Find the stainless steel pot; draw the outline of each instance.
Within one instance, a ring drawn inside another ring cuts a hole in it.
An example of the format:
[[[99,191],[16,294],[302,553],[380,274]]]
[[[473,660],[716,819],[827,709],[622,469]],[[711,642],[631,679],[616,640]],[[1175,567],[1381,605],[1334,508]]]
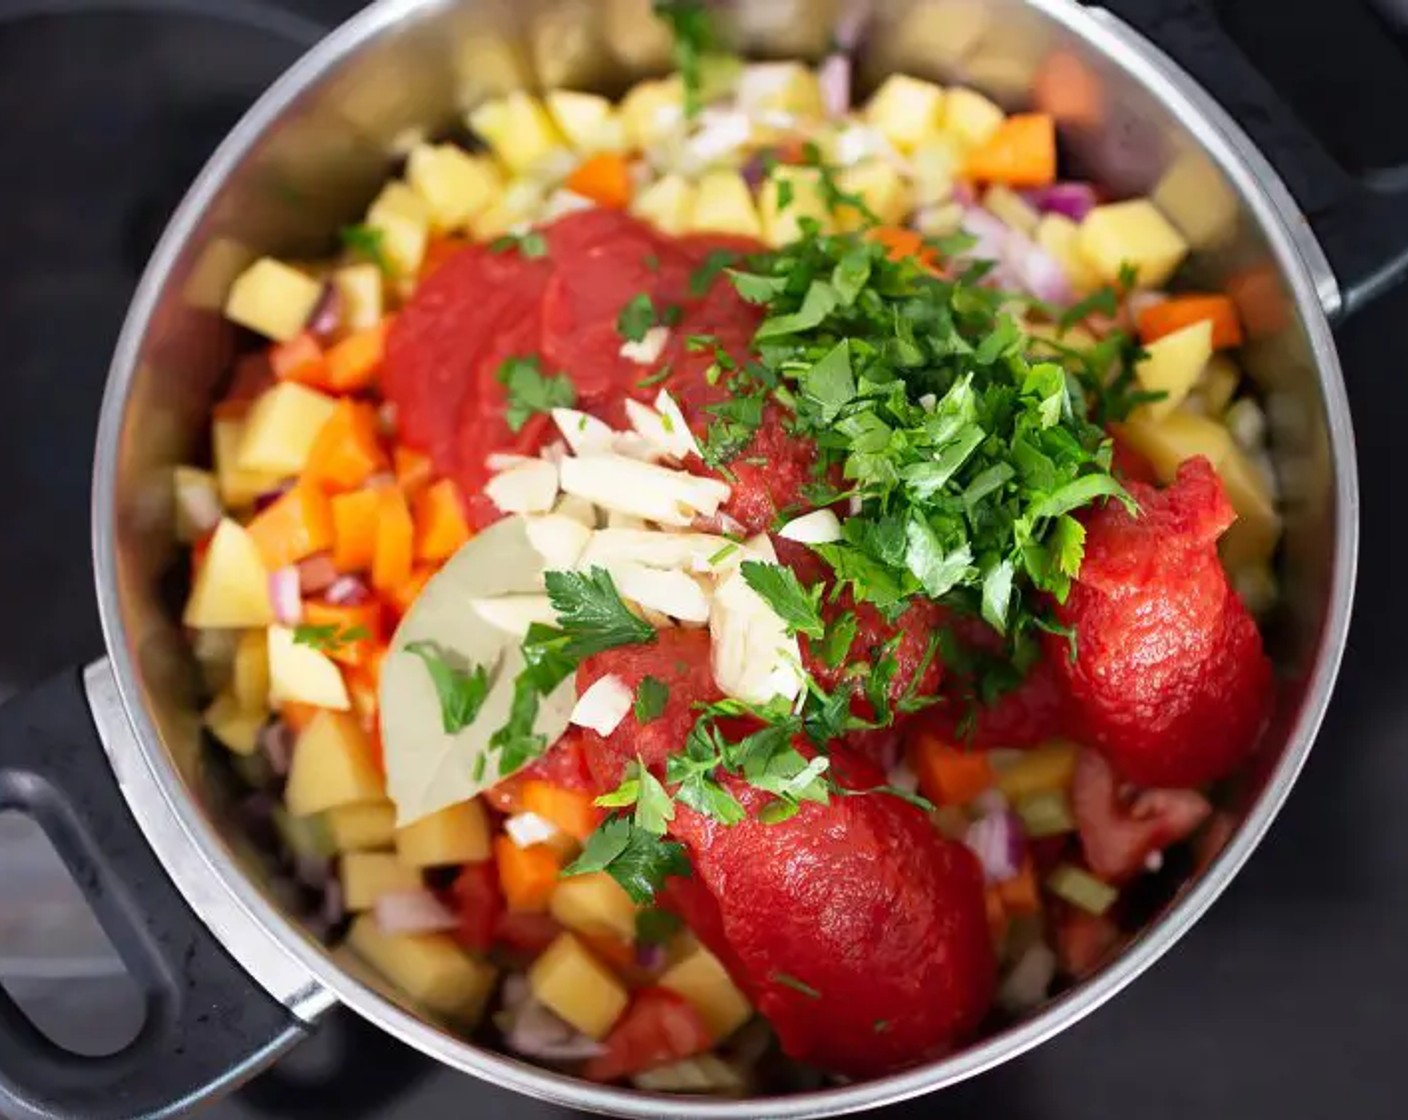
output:
[[[1120,17],[1066,0],[878,0],[860,71],[870,79],[898,68],[971,84],[1010,104],[1034,104],[1057,115],[1070,164],[1122,193],[1151,192],[1196,246],[1188,276],[1236,292],[1250,335],[1244,362],[1265,396],[1286,504],[1287,533],[1280,569],[1285,605],[1269,631],[1281,674],[1281,700],[1262,763],[1233,796],[1241,826],[1216,861],[1181,891],[1108,967],[1027,1018],[944,1059],[882,1080],[764,1101],[699,1102],[606,1088],[549,1073],[459,1039],[408,1006],[354,960],[323,948],[278,902],[201,744],[192,672],[163,578],[177,558],[169,527],[169,467],[198,453],[211,402],[232,354],[233,333],[218,313],[230,278],[253,256],[325,253],[333,230],[359,213],[409,136],[453,129],[464,108],[505,88],[534,83],[618,89],[635,74],[667,66],[666,41],[641,0],[379,0],[308,54],[249,113],[207,166],[169,226],[139,288],[113,362],[98,440],[94,497],[94,559],[109,658],[54,680],[0,712],[0,805],[37,816],[73,870],[148,999],[147,1026],[124,1052],[91,1060],[57,1051],[0,991],[0,1110],[21,1116],[165,1116],[258,1071],[341,1002],[429,1056],[486,1080],[566,1105],[635,1117],[816,1117],[864,1109],[950,1085],[1021,1053],[1091,1012],[1166,952],[1218,895],[1258,843],[1291,788],[1320,724],[1346,638],[1356,562],[1358,503],[1353,437],[1330,322],[1397,278],[1408,242],[1408,208],[1359,188],[1304,135],[1197,0],[1115,0],[1254,130],[1260,149],[1204,89]],[[736,6],[738,36],[752,54],[816,56],[826,48],[841,0],[744,0]],[[1287,174],[1300,206],[1265,156]]]

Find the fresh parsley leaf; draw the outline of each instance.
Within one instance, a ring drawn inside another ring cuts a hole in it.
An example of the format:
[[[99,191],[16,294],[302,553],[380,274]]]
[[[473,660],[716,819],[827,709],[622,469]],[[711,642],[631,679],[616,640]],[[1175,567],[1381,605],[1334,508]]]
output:
[[[636,383],[638,388],[650,388],[660,384],[672,376],[673,370],[670,364],[666,363],[658,370],[639,379]]]
[[[473,723],[483,704],[489,689],[489,676],[486,668],[480,665],[467,670],[453,665],[434,642],[420,641],[405,645],[405,651],[416,655],[424,662],[434,684],[441,707],[442,726],[445,734],[454,734]]]
[[[637,911],[635,925],[635,939],[638,944],[653,945],[666,945],[683,927],[683,920],[671,911],[650,907]]]
[[[1084,526],[1069,515],[1062,515],[1052,527],[1049,545],[1059,570],[1068,577],[1075,578],[1079,573],[1084,555],[1084,545],[1086,533]]]
[[[803,634],[818,639],[824,637],[825,625],[820,613],[821,586],[811,589],[804,588],[791,568],[778,564],[749,560],[740,564],[740,571],[746,583],[763,599],[782,621],[791,635]]]
[[[1095,313],[1113,318],[1118,312],[1118,293],[1111,287],[1105,285],[1070,306],[1058,319],[1058,335],[1064,334]]]
[[[526,670],[515,679],[509,716],[505,724],[492,734],[489,741],[489,748],[498,752],[500,776],[506,776],[513,773],[541,754],[548,747],[546,736],[533,730],[538,713],[541,694],[531,672]]]
[[[739,824],[747,816],[742,805],[733,794],[712,777],[706,774],[695,772],[684,778],[677,788],[676,799],[683,804],[726,825]]]
[[[921,516],[915,516],[907,523],[905,563],[930,597],[938,599],[960,584],[966,582],[972,572],[973,558],[970,545],[965,542],[947,550],[932,527]]]
[[[791,989],[811,999],[821,999],[821,993],[815,988],[796,977],[788,973],[780,971],[774,971],[769,978],[776,983]]]
[[[395,269],[385,251],[383,234],[381,230],[369,225],[362,224],[345,227],[340,231],[340,238],[344,247],[352,254],[375,265],[386,277],[395,277]]]
[[[1007,623],[1015,575],[1015,567],[1011,560],[1004,559],[989,568],[984,575],[982,585],[982,617],[1000,634],[1007,633]]]
[[[530,230],[521,234],[504,234],[492,241],[489,247],[491,252],[500,253],[516,250],[524,257],[530,259],[538,259],[546,256],[548,249],[545,237],[538,230]]]
[[[643,764],[637,762],[637,773],[640,784],[639,795],[635,803],[635,827],[657,835],[664,835],[669,822],[674,819],[675,813],[672,800],[662,784]]]
[[[713,250],[707,254],[702,264],[691,273],[689,284],[689,295],[694,298],[701,298],[708,292],[719,275],[738,259],[738,254],[730,250]]]
[[[650,295],[646,293],[639,293],[624,305],[617,318],[617,332],[623,338],[632,342],[641,342],[651,328],[656,325],[658,318],[656,309]]]
[[[839,668],[844,662],[858,633],[858,622],[856,614],[852,611],[845,611],[837,616],[827,625],[825,634],[820,647],[813,647],[826,665],[832,668]]]
[[[843,339],[799,377],[803,394],[819,408],[822,423],[830,423],[856,395],[856,385],[852,372],[849,341]]]
[[[536,357],[510,357],[500,367],[497,373],[497,380],[506,387],[508,402],[504,418],[513,432],[519,432],[533,415],[561,407],[570,407],[576,403],[575,389],[570,379],[564,374],[545,376]]]
[[[581,855],[561,873],[565,876],[607,871],[638,905],[648,905],[669,875],[689,876],[691,868],[683,845],[663,838],[636,826],[629,819],[616,817],[607,820],[588,838]]]
[[[294,627],[293,640],[295,644],[304,645],[325,652],[335,652],[350,643],[370,638],[370,634],[366,627],[359,625],[343,628],[334,623],[317,625],[313,624],[301,624]]]
[[[757,304],[767,304],[787,287],[787,277],[765,276],[733,269],[729,269],[730,279],[739,296],[748,303]]]
[[[762,341],[811,330],[819,326],[836,307],[839,301],[834,288],[827,281],[815,280],[810,286],[800,308],[795,312],[782,315],[771,316],[762,323],[755,334],[755,341]]]
[[[669,688],[662,680],[647,674],[638,685],[633,708],[638,723],[645,724],[659,718],[666,707],[669,697]]]
[[[720,37],[708,6],[700,0],[654,0],[654,13],[671,28],[672,33],[674,62],[683,84],[685,113],[687,118],[693,118],[703,106],[711,85],[718,81],[714,73],[727,64]]]
[[[630,612],[622,600],[609,573],[602,568],[594,567],[589,572],[549,571],[545,576],[548,597],[568,638],[563,651],[571,658],[581,658],[616,647],[657,641],[657,632],[651,625]]]
[[[1084,506],[1101,497],[1115,497],[1132,513],[1137,512],[1137,505],[1121,484],[1109,474],[1100,473],[1086,475],[1064,485],[1035,504],[1029,515],[1034,520],[1059,517]]]

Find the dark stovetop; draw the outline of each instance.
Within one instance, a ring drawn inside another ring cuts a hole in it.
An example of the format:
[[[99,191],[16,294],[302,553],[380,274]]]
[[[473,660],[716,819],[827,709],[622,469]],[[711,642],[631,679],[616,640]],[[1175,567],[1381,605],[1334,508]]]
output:
[[[1357,613],[1341,682],[1323,732],[1295,794],[1261,850],[1212,911],[1156,968],[1113,1003],[1023,1059],[941,1095],[890,1110],[885,1115],[1086,1120],[1193,1116],[1397,1117],[1408,1089],[1402,1011],[1408,980],[1408,816],[1398,799],[1408,787],[1408,657],[1400,636],[1408,627],[1408,597],[1396,591],[1401,410],[1408,406],[1407,288],[1348,324],[1339,335],[1361,447],[1364,536]],[[346,0],[180,0],[133,2],[0,0],[0,242],[8,262],[0,273],[0,381],[7,395],[0,422],[0,695],[102,651],[89,575],[87,509],[91,441],[107,360],[128,296],[159,227],[200,163],[247,103],[325,25],[359,6]],[[527,1119],[566,1114],[450,1073],[345,1015],[278,1067],[205,1115],[225,1120],[286,1116],[432,1120],[466,1114]],[[1353,41],[1358,0],[1307,0],[1292,19],[1256,22],[1289,6],[1264,0],[1223,0],[1234,26],[1257,28],[1256,55],[1316,119],[1335,121],[1324,83],[1341,84],[1347,58],[1363,85],[1341,97],[1339,144],[1361,136],[1405,140],[1396,114],[1405,71],[1369,67],[1370,57],[1401,62]],[[35,8],[63,9],[62,18],[25,18]],[[1382,149],[1360,151],[1366,163],[1383,159]]]

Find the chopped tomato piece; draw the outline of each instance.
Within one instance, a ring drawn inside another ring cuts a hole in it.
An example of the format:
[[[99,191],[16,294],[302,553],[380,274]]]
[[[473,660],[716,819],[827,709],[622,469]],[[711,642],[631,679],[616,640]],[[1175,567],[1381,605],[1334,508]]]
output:
[[[479,953],[487,952],[491,947],[504,910],[504,905],[494,861],[488,860],[465,865],[450,888],[450,894],[460,923],[454,933],[457,941],[466,948]]]
[[[605,1053],[589,1061],[583,1071],[583,1076],[591,1080],[603,1082],[615,1081],[646,1070],[675,1062],[707,1051],[713,1045],[710,1033],[700,1013],[684,998],[667,989],[652,987],[638,991],[625,1013],[604,1041]]]
[[[539,955],[561,934],[561,926],[545,911],[525,911],[505,910],[498,920],[495,933],[498,941],[508,948],[531,958]]]

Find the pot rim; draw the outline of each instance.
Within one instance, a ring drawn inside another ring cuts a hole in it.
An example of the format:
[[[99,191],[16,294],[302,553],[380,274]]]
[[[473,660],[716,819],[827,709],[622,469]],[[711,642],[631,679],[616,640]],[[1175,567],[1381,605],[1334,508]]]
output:
[[[1337,310],[1338,290],[1320,251],[1275,173],[1239,127],[1197,86],[1149,43],[1105,12],[1062,0],[1025,0],[1104,56],[1115,59],[1189,126],[1259,221],[1302,316],[1319,371],[1335,474],[1335,546],[1328,612],[1306,694],[1279,764],[1233,838],[1196,885],[1100,972],[1048,1004],[1038,1013],[951,1056],[873,1081],[782,1097],[711,1101],[593,1085],[454,1038],[354,978],[280,912],[236,866],[218,833],[189,796],[142,703],[142,689],[119,602],[117,534],[117,463],[123,416],[145,333],[181,251],[224,181],[289,104],[333,67],[410,14],[451,7],[456,0],[377,0],[308,51],[259,98],[210,158],[169,223],[141,279],[119,338],[104,395],[96,446],[92,520],[96,588],[106,646],[134,743],[119,753],[137,752],[192,851],[156,853],[166,867],[195,853],[227,897],[334,997],[405,1043],[465,1073],[552,1103],[630,1117],[705,1120],[751,1120],[763,1106],[771,1118],[830,1116],[890,1104],[957,1083],[1031,1049],[1101,1006],[1160,958],[1205,912],[1255,849],[1284,802],[1314,742],[1333,688],[1348,633],[1358,552],[1359,506],[1356,456],[1346,393],[1325,309]],[[188,900],[209,921],[205,900]],[[240,944],[225,945],[238,961]]]

